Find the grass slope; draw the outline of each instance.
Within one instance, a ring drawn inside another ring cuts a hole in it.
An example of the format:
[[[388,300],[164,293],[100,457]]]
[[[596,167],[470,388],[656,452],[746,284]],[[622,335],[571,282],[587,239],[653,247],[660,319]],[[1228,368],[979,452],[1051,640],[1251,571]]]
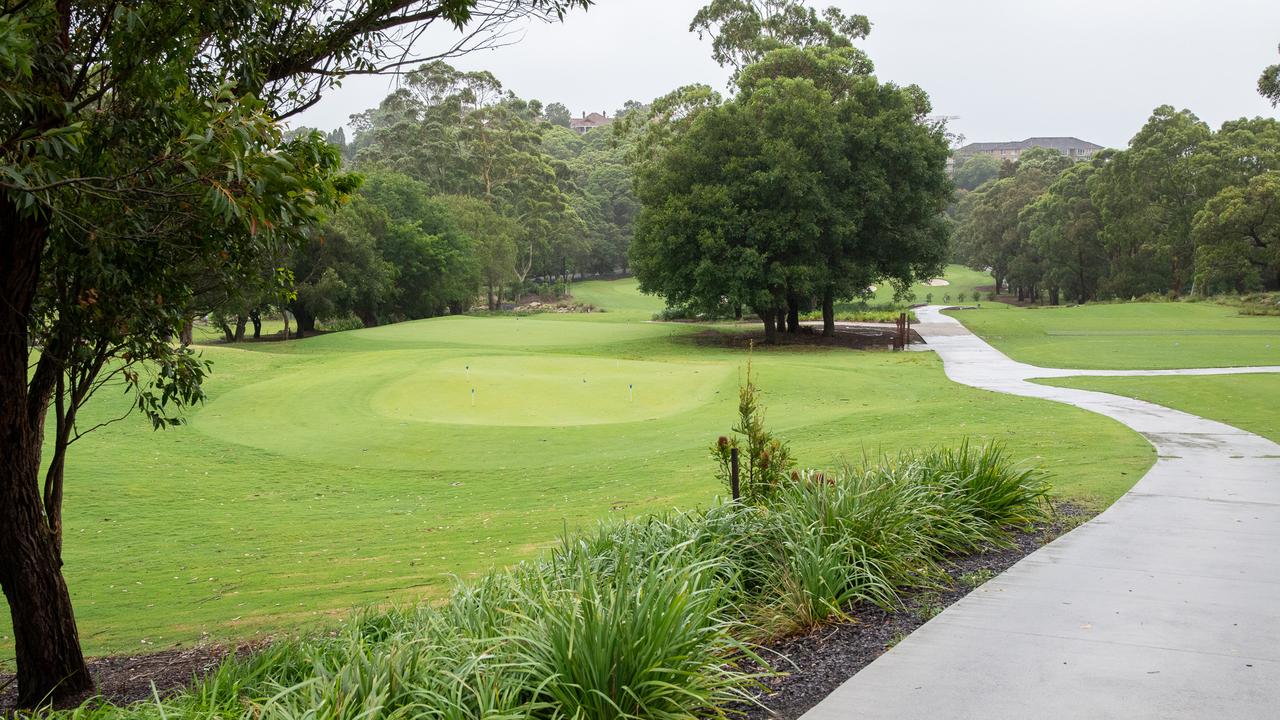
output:
[[[1280,373],[1249,375],[1174,377],[1084,377],[1043,380],[1044,384],[1100,391],[1141,399],[1226,423],[1280,442]]]
[[[88,652],[137,651],[209,638],[226,639],[332,623],[353,606],[439,595],[453,575],[467,576],[533,556],[563,531],[609,517],[704,504],[718,492],[706,447],[733,424],[738,379],[747,353],[695,342],[696,326],[639,322],[656,303],[636,295],[632,282],[580,284],[575,291],[611,310],[603,314],[444,318],[321,336],[297,342],[208,347],[204,352],[215,364],[205,406],[193,410],[185,427],[155,433],[136,416],[85,437],[71,452],[67,474],[65,567]],[[1100,504],[1118,497],[1154,460],[1143,439],[1113,421],[1069,407],[975,390],[948,382],[935,355],[873,353],[793,347],[754,353],[771,425],[809,466],[830,466],[845,457],[953,442],[965,437],[1006,440],[1011,457],[1040,459],[1055,473],[1058,494]],[[87,424],[121,413],[124,397],[103,391],[82,414]],[[12,642],[0,626],[0,648]]]
[[[1269,365],[1280,365],[1280,317],[1241,316],[1232,307],[1211,303],[1176,303],[1107,304],[1027,309],[1001,307],[952,311],[954,316],[979,335],[1014,359],[1041,366],[1094,369],[1151,369]]]

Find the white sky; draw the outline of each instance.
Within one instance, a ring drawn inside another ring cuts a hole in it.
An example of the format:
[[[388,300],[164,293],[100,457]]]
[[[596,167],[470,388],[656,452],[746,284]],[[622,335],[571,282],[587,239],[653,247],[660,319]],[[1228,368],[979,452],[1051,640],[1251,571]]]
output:
[[[972,141],[1014,140],[1036,135],[1072,135],[1107,146],[1123,147],[1158,104],[1190,109],[1214,127],[1231,118],[1280,115],[1256,93],[1256,80],[1264,67],[1280,61],[1280,0],[817,0],[819,8],[830,4],[870,16],[873,32],[860,46],[872,57],[880,80],[920,84],[932,97],[935,113],[960,116],[949,125]],[[520,43],[455,59],[452,64],[463,69],[488,69],[520,97],[563,103],[575,114],[603,110],[611,114],[628,99],[647,101],[682,85],[702,82],[724,91],[728,74],[710,59],[710,43],[687,31],[688,23],[704,0],[599,0],[590,11],[571,13],[563,24],[528,26]],[[352,78],[293,122],[328,129],[345,124],[349,115],[375,105],[395,84],[390,78]]]

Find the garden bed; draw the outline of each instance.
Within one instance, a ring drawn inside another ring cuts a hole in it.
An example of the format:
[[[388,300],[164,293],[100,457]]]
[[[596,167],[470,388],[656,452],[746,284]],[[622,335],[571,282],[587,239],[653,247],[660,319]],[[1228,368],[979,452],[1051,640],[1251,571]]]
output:
[[[1073,503],[1057,503],[1053,520],[1032,529],[1014,534],[1011,547],[992,547],[973,555],[953,559],[946,569],[952,580],[952,587],[938,592],[917,593],[904,597],[904,608],[892,614],[871,605],[849,608],[850,621],[817,628],[806,634],[788,637],[763,645],[759,654],[772,662],[779,675],[764,681],[765,689],[756,694],[760,705],[741,708],[744,720],[792,720],[801,716],[847,680],[930,619],[993,577],[1044,545],[1089,519],[1094,513]]]

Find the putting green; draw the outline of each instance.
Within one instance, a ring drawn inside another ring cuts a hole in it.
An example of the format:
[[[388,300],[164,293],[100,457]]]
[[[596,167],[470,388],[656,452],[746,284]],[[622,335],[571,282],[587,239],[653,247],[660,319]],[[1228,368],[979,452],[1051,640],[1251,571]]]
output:
[[[620,423],[657,419],[699,407],[708,401],[730,372],[728,365],[695,365],[573,357],[504,355],[466,359],[458,358],[437,362],[375,392],[370,401],[374,411],[391,418],[440,423],[511,426],[557,426]]]

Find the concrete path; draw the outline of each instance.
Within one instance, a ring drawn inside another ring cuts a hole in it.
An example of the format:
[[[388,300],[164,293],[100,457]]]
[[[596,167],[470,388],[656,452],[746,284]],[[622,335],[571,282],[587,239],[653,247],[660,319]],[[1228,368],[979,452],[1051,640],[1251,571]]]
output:
[[[1158,450],[1157,464],[1126,495],[1093,520],[1035,552],[938,615],[856,675],[804,716],[805,720],[943,718],[1150,719],[1280,718],[1280,445],[1243,430],[1150,403],[1109,394],[1033,384],[1028,378],[1076,375],[1176,375],[1280,372],[1280,367],[1160,371],[1078,371],[1040,368],[1011,360],[931,305],[916,311],[921,323],[913,326],[940,355],[951,380],[984,389],[1069,403],[1117,419],[1144,435]]]

